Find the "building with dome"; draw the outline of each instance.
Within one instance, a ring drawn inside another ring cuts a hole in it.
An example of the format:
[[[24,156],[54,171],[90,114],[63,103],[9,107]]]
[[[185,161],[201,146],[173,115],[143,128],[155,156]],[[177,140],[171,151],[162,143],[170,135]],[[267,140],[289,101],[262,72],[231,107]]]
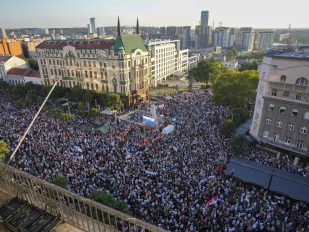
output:
[[[56,40],[44,41],[36,47],[40,72],[42,79],[42,84],[49,85],[53,85],[59,78],[61,87],[62,86],[71,88],[77,86],[83,89],[93,90],[93,91],[118,93],[127,98],[127,103],[131,105],[139,101],[143,101],[148,99],[148,92],[150,81],[150,55],[139,32],[139,24],[137,20],[136,34],[124,35],[121,32],[120,21],[118,17],[118,34],[116,39],[70,40]]]

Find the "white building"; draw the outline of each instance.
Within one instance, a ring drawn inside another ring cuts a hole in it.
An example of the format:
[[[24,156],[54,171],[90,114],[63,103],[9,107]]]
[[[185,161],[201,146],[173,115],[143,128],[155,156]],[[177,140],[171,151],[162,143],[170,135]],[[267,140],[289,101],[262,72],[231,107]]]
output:
[[[97,33],[98,37],[104,37],[106,35],[105,32],[105,28],[103,27],[98,27],[97,29]]]
[[[189,54],[188,50],[180,50],[180,40],[160,40],[158,41],[150,41],[148,44],[148,48],[151,53],[151,83],[153,86],[157,86],[157,84],[161,83],[171,76],[181,76],[188,72],[189,65],[188,58]]]
[[[14,68],[27,68],[27,62],[22,59],[15,56],[0,56],[0,79],[4,79],[5,74],[11,69]]]
[[[236,48],[240,51],[251,51],[253,50],[254,42],[254,38],[255,34],[253,28],[247,27],[243,28],[240,28],[240,30],[237,36],[236,41]]]
[[[34,71],[30,69],[26,68],[11,68],[6,74],[4,78],[4,80],[8,83],[12,85],[22,85],[28,82],[32,82],[32,83],[37,85],[41,85],[41,81],[40,72],[38,71]]]
[[[261,50],[266,50],[272,47],[274,42],[274,32],[272,31],[259,31],[258,33],[257,31],[255,38],[256,36],[255,48]]]
[[[96,37],[96,30],[97,32],[96,28],[95,23],[95,18],[90,18],[90,25],[91,29],[92,37]]]

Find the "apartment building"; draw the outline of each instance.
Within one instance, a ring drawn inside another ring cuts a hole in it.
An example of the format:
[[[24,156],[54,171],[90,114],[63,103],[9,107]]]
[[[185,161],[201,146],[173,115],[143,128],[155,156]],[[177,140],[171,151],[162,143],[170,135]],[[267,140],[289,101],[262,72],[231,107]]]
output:
[[[183,50],[180,50],[180,40],[157,40],[155,41],[150,41],[148,44],[148,48],[151,54],[151,82],[152,86],[156,87],[156,86],[164,81],[168,78],[175,75],[179,76],[183,75],[188,72],[189,64],[188,60],[189,52],[187,49]]]
[[[240,51],[251,51],[253,50],[255,34],[253,28],[249,27],[243,27],[245,28],[240,28],[239,32],[236,38],[236,48]]]
[[[309,54],[301,53],[292,53],[266,57],[265,56],[260,67],[260,74],[253,120],[250,131],[250,134],[259,141],[276,147],[290,151],[299,155],[309,157],[309,67]]]

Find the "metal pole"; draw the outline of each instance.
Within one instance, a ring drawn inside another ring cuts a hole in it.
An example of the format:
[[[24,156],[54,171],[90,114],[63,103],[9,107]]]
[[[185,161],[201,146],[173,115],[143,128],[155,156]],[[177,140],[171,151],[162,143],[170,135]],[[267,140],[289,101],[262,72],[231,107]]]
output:
[[[43,108],[51,94],[58,83],[59,81],[57,80],[54,84],[52,88],[45,99],[41,106],[34,117],[24,134],[21,138],[18,144],[13,152],[10,157],[7,163],[8,165],[12,159],[13,159],[22,143],[30,130],[39,114]]]
[[[67,97],[68,112],[70,116],[71,115],[70,110],[69,101]]]

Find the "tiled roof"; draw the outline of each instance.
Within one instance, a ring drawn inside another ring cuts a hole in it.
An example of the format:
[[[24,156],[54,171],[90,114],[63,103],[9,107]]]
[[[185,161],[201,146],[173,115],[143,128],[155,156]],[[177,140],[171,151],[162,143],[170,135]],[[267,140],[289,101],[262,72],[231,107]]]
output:
[[[23,76],[32,77],[40,78],[40,74],[39,71],[35,71],[30,69],[22,68],[14,68],[10,69],[7,73],[7,75]]]
[[[111,48],[115,40],[111,39],[106,39],[104,40],[53,40],[45,41],[38,45],[36,48],[43,49],[61,49],[64,47],[69,45],[74,47],[77,49],[107,49]]]
[[[0,62],[5,62],[9,60],[12,56],[8,56],[4,55],[5,56],[0,55]]]
[[[115,51],[119,51],[121,47],[123,47],[126,53],[130,53],[137,49],[139,49],[143,51],[147,51],[147,48],[146,48],[142,38],[139,34],[133,34],[131,35],[124,35],[118,36],[115,42],[113,47]]]

